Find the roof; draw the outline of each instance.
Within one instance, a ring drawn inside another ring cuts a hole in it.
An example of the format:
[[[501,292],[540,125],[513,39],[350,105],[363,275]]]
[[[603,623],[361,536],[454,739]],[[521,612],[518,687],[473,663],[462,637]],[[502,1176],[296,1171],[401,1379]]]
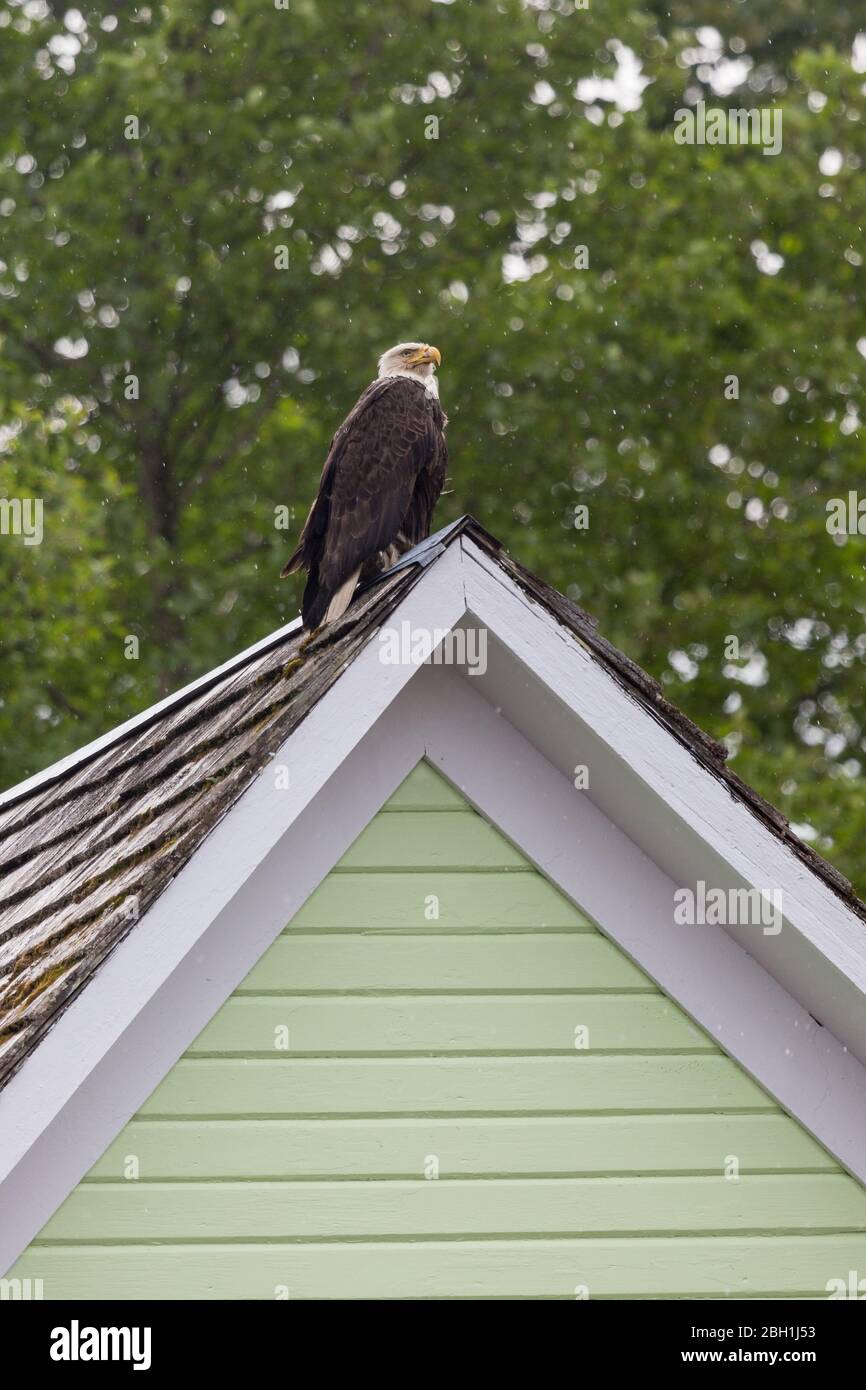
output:
[[[294,624],[100,740],[4,795],[0,804],[0,869],[4,896],[0,912],[0,1084],[1,1088],[111,951],[150,906],[378,626],[412,586],[432,548],[427,541],[413,565],[405,562],[361,595],[341,622],[326,630],[301,654],[302,629]]]
[[[466,534],[525,592],[570,632],[665,728],[853,911],[866,920],[866,908],[843,876],[791,832],[787,819],[724,765],[726,751],[665,698],[657,681],[599,635],[594,618],[518,564],[472,517],[464,517],[421,544],[359,595],[344,617],[300,652],[303,634],[297,621],[100,739],[0,797],[0,868],[4,890],[0,922],[0,1088],[4,1085],[110,953],[151,906],[271,758],[415,584],[421,572]]]
[[[866,938],[863,908],[844,879],[792,835],[785,820],[726,768],[723,749],[665,700],[657,684],[600,636],[592,618],[518,565],[472,518],[464,518],[420,547],[358,596],[342,619],[307,645],[293,624],[0,799],[0,856],[8,891],[0,922],[0,1272],[7,1268],[139,1108],[419,761],[426,760],[861,1182],[866,1183]],[[708,930],[681,921],[672,909],[682,885],[703,883],[751,899],[772,890],[774,921],[733,919]],[[465,642],[442,643],[448,661],[421,664],[414,652],[392,660],[393,638],[434,637],[465,629]],[[578,790],[576,762],[592,775]]]

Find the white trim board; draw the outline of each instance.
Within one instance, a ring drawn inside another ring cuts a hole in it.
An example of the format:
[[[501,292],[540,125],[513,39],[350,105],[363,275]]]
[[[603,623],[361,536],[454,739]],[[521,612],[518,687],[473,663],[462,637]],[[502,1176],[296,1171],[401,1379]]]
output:
[[[669,910],[672,881],[468,684],[451,671],[420,671],[269,850],[265,857],[103,1053],[51,1123],[34,1139],[0,1189],[0,1270],[5,1272],[272,943],[279,932],[421,757],[425,756],[542,871],[856,1176],[866,1181],[866,1070],[739,946],[721,931],[697,935],[689,928],[673,926]],[[186,869],[161,899],[164,914],[149,913],[109,960],[95,981],[109,1000],[128,987],[130,974],[161,956],[163,931],[176,931],[196,887],[182,882]],[[208,841],[215,863],[234,845],[240,826],[231,813]],[[82,1010],[73,1031],[88,1024]],[[56,1025],[59,1035],[71,1010]]]
[[[424,728],[428,759],[667,993],[858,1178],[866,1183],[866,1068],[731,936],[721,929],[676,925],[670,912],[675,881],[536,749],[465,679],[440,671],[412,693],[418,701],[416,718]]]
[[[280,790],[265,768],[70,1005],[0,1093],[0,1269],[8,1266],[86,1171],[138,1107],[256,961],[320,880],[306,881],[307,865],[323,863],[323,876],[424,751],[418,737],[412,763],[399,763],[389,790],[363,819],[368,797],[348,779],[348,759],[414,674],[416,668],[383,664],[374,637],[285,742],[272,761],[290,767],[289,786]],[[298,833],[289,850],[293,882],[308,883],[303,896],[286,898],[283,916],[270,938],[251,927],[240,893],[289,829]],[[460,549],[454,546],[425,576],[423,596],[414,588],[392,616],[400,623],[409,604],[417,625],[452,627],[464,613]],[[209,935],[234,907],[233,938],[241,950],[242,969],[217,1000],[208,990],[209,968],[217,980],[229,979],[230,967],[210,966]],[[347,830],[338,816],[323,826],[313,807],[316,796],[336,777]],[[154,1031],[132,1032],[140,1015],[148,1018],[169,994],[174,1002]],[[371,770],[371,787],[388,777],[391,764],[385,756]],[[308,846],[302,835],[301,817],[315,821],[315,834]],[[173,996],[174,977],[187,981],[189,992]],[[42,1218],[31,1231],[30,1212]]]
[[[460,537],[430,566],[383,626],[433,630],[480,621],[488,630],[491,665],[485,676],[384,664],[374,636],[274,757],[291,768],[290,788],[280,792],[266,767],[59,1020],[0,1095],[0,1270],[8,1267],[192,1041],[407,772],[424,753],[534,862],[860,1179],[866,1181],[866,1071],[849,1043],[861,1024],[866,956],[861,922],[549,614],[525,595],[470,538]],[[786,886],[786,922],[775,950],[759,961],[757,946],[719,928],[675,928],[672,921],[673,887],[683,879],[683,864],[709,881],[722,869],[735,884],[751,885],[771,853]],[[819,1028],[809,1016],[810,997],[834,987],[839,1027]],[[590,750],[591,790],[575,793],[570,780],[576,750]],[[813,953],[812,979],[803,979],[802,944]]]
[[[572,635],[510,580],[492,558],[466,539],[464,571],[468,607],[488,632],[488,674],[469,678],[569,779],[577,762],[590,767],[590,797],[684,888],[700,877],[713,886],[777,887],[782,889],[785,924],[779,936],[766,936],[752,928],[724,928],[807,1005],[808,1010],[866,1062],[866,924],[706,767]]]
[[[159,968],[169,937],[185,927],[203,877],[218,872],[220,861],[231,855],[243,830],[232,811],[205,844],[211,849],[193,875],[183,871],[102,968],[97,976],[59,1021],[47,1041],[57,1038],[59,1050],[78,1044],[89,1020],[106,1018],[114,995],[123,996],[144,971],[144,987],[135,1013],[122,1005],[110,1015],[114,1032],[80,1068],[81,1082],[69,1097],[51,1096],[56,1113],[39,1133],[27,1125],[28,1145],[0,1185],[0,1271],[5,1272],[165,1076],[423,754],[423,741],[409,721],[389,718],[390,712],[369,732],[222,909],[211,913],[194,941],[161,980]],[[0,1126],[5,1167],[9,1139],[23,1142],[21,1107],[33,1102],[34,1075],[27,1076],[28,1061],[0,1097]],[[29,1061],[50,1059],[42,1044]],[[7,1091],[12,1102],[8,1116],[5,1101]],[[62,1054],[49,1060],[62,1067]],[[7,1127],[18,1122],[18,1135]]]

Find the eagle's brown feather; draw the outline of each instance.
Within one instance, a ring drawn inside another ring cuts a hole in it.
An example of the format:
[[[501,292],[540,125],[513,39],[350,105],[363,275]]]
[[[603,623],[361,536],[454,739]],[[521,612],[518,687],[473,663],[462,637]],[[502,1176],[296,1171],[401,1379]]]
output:
[[[318,492],[305,523],[298,547],[282,570],[285,576],[303,567],[309,573],[302,604],[304,627],[316,628],[326,616],[330,603],[356,570],[363,579],[382,566],[391,547],[399,554],[429,535],[434,509],[445,479],[447,456],[444,434],[445,418],[437,398],[419,381],[394,375],[380,378],[369,386],[335,435],[322,471]]]

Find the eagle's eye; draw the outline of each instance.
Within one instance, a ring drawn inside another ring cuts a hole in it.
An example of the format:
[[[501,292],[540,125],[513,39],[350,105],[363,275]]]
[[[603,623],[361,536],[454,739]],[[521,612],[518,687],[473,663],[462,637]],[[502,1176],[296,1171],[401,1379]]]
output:
[[[413,350],[411,349],[405,349],[401,352],[403,356],[407,357],[411,354]]]

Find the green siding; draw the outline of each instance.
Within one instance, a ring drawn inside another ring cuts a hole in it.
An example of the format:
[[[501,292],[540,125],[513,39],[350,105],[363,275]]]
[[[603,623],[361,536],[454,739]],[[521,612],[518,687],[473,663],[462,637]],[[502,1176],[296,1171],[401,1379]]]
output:
[[[401,787],[25,1252],[9,1276],[42,1278],[46,1298],[505,1297],[672,1297],[826,1297],[827,1281],[866,1268],[866,1193],[705,1034],[431,769],[422,763]],[[724,1177],[732,1155],[739,1160],[739,1180]]]

